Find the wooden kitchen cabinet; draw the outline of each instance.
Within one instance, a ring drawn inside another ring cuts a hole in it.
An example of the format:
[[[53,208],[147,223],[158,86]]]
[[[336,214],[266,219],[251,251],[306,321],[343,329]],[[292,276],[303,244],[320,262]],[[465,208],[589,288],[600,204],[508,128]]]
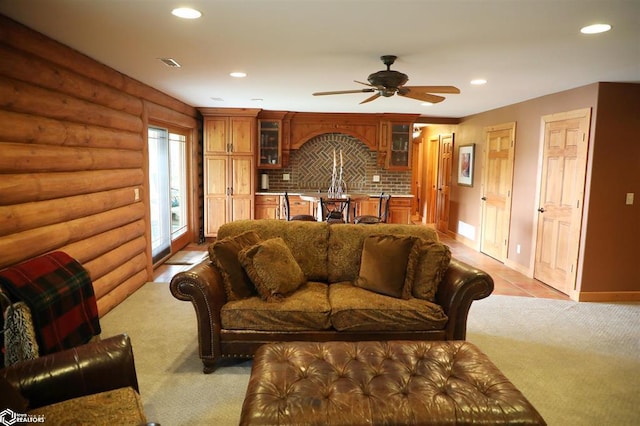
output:
[[[380,125],[380,135],[378,147],[378,166],[386,169],[404,171],[411,169],[411,151],[413,122],[399,122],[388,120],[381,120]]]
[[[207,117],[204,121],[204,138],[205,154],[253,154],[255,145],[253,136],[256,128],[256,119],[253,117]]]
[[[369,215],[373,216],[377,216],[378,212],[379,198],[377,197],[373,197],[366,200],[360,200],[356,203],[356,207],[355,216],[352,217]]]
[[[281,134],[282,124],[281,120],[259,120],[258,123],[259,130],[258,151],[258,168],[264,169],[271,168],[278,168],[282,167],[282,155]]]
[[[278,195],[255,195],[255,219],[281,219],[281,197]]]
[[[316,212],[314,210],[315,203],[308,201],[302,200],[300,196],[289,195],[290,207],[290,217],[298,215],[311,215],[316,216]],[[282,211],[284,212],[284,208]]]
[[[387,158],[387,168],[395,170],[409,170],[411,167],[410,156],[411,152],[412,132],[412,124],[408,123],[392,123],[388,126],[389,132],[390,130]]]
[[[389,204],[389,212],[388,223],[401,224],[411,224],[411,209],[412,199],[408,197],[398,198],[400,197],[391,197]]]
[[[204,116],[204,157],[203,161],[204,175],[204,221],[206,237],[215,237],[220,226],[225,223],[241,219],[252,219],[254,214],[254,199],[256,177],[255,154],[257,127],[257,110],[238,109],[237,111],[226,108],[222,114],[217,109],[204,108],[200,110]]]

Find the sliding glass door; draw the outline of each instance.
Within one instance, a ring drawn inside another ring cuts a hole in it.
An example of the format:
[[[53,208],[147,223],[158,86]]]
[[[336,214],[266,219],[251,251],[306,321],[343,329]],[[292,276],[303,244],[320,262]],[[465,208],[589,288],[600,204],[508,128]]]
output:
[[[150,206],[151,240],[153,263],[156,263],[173,252],[178,250],[188,243],[189,219],[187,177],[188,168],[187,157],[187,134],[180,132],[158,127],[149,127],[148,132]]]

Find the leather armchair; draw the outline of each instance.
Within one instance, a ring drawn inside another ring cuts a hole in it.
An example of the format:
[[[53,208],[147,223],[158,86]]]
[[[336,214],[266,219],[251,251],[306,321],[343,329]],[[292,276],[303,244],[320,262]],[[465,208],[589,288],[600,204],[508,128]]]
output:
[[[93,342],[73,348],[15,364],[0,370],[0,374],[20,392],[29,402],[29,410],[78,397],[126,387],[130,387],[139,392],[138,384],[130,338],[125,333],[124,334]]]

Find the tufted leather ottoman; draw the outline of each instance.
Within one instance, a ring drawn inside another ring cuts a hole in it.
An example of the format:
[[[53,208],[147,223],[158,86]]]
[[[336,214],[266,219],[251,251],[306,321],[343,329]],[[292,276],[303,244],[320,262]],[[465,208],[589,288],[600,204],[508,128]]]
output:
[[[522,394],[476,346],[464,341],[441,341],[427,342],[392,341],[388,342],[296,342],[268,344],[261,347],[256,354],[241,416],[240,425],[435,425],[490,424],[546,425],[541,416]]]

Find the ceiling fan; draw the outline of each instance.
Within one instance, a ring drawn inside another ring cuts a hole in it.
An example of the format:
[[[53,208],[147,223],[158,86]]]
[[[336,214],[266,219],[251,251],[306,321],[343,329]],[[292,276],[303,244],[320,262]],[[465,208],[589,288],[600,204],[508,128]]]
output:
[[[390,97],[395,94],[425,102],[434,103],[441,102],[446,98],[432,93],[460,94],[460,90],[454,86],[403,86],[408,82],[408,77],[406,74],[390,69],[390,67],[395,61],[397,57],[393,55],[385,55],[380,58],[388,68],[368,75],[368,83],[366,83],[355,80],[355,82],[370,87],[361,89],[353,90],[318,92],[313,93],[314,96],[319,96],[340,94],[363,93],[375,93],[360,103],[361,104],[373,101],[381,96],[386,97]]]

